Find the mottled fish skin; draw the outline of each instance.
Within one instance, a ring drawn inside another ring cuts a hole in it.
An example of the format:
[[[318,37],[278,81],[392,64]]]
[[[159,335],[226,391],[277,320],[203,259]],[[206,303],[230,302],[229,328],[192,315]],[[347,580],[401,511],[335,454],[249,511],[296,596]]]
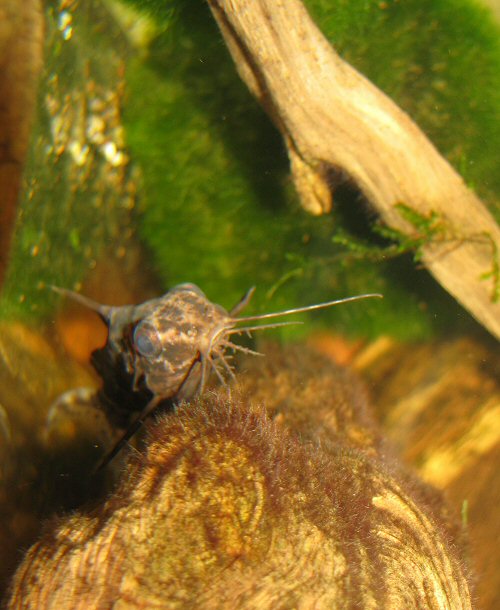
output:
[[[149,390],[165,399],[175,396],[179,393],[191,375],[198,377],[201,384],[202,366],[195,366],[199,362],[210,357],[211,352],[217,349],[224,330],[234,326],[234,321],[225,309],[218,305],[210,302],[200,289],[191,284],[184,284],[174,288],[162,297],[141,305],[141,318],[134,330],[135,340],[143,333],[153,337],[160,349],[151,356],[141,354],[136,345],[133,360],[133,367],[139,377],[144,376],[145,383]],[[184,388],[183,398],[188,399],[197,391],[196,384],[190,383],[190,389]]]
[[[162,296],[137,305],[113,306],[102,305],[71,291],[54,287],[57,292],[70,297],[97,312],[108,327],[108,336],[106,344],[92,353],[91,363],[103,381],[98,393],[98,402],[113,427],[126,429],[134,414],[143,412],[152,402],[156,404],[190,399],[200,392],[208,377],[210,367],[215,368],[214,360],[223,357],[224,347],[220,345],[227,330],[233,328],[237,320],[222,307],[209,301],[203,292],[195,285],[186,283],[174,287]]]
[[[164,295],[137,305],[128,305],[117,307],[102,305],[77,293],[64,289],[53,287],[56,292],[70,297],[97,312],[108,326],[108,338],[105,346],[92,352],[91,363],[104,382],[97,394],[97,401],[112,427],[126,429],[125,434],[103,464],[110,460],[138,428],[147,416],[161,404],[169,408],[182,400],[188,400],[202,393],[211,370],[215,373],[223,385],[228,374],[234,378],[234,373],[228,361],[227,350],[239,351],[256,355],[254,351],[230,342],[231,334],[292,324],[297,322],[277,322],[254,326],[255,321],[328,307],[344,302],[382,295],[374,294],[363,295],[272,313],[243,317],[236,317],[250,300],[254,289],[250,289],[240,302],[229,312],[219,305],[211,302],[195,284],[185,283],[174,287]],[[251,322],[250,326],[237,327],[240,322]]]

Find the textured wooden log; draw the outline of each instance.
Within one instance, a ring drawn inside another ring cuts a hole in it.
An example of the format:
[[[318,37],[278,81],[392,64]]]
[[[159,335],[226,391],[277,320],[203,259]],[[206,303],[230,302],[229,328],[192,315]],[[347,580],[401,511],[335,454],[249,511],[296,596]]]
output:
[[[481,323],[496,337],[500,337],[500,303],[493,300],[499,279],[493,275],[486,281],[482,276],[493,270],[500,247],[500,229],[488,211],[412,120],[376,87],[338,56],[313,22],[299,0],[208,0],[241,76],[252,92],[268,111],[280,130],[288,149],[293,177],[304,207],[315,215],[327,212],[331,206],[331,197],[326,175],[327,168],[339,169],[350,177],[367,197],[387,225],[407,235],[415,234],[415,227],[398,210],[397,204],[402,203],[424,217],[436,212],[442,224],[443,233],[422,248],[423,262],[440,283]]]
[[[37,82],[42,65],[43,43],[43,18],[41,10],[40,0],[31,0],[20,2],[16,0],[0,0],[0,287],[6,270],[23,168],[28,148],[33,111],[35,106]]]
[[[500,382],[498,347],[472,339],[449,340],[426,345],[399,345],[388,339],[380,339],[359,351],[354,363],[366,379],[375,404],[381,432],[426,481],[445,491],[455,513],[462,511],[470,545],[469,554],[474,574],[474,597],[480,610],[496,610],[500,603],[500,582],[497,567],[500,560],[498,506],[500,502],[500,476],[497,468],[500,455]],[[89,384],[90,378],[65,358],[58,360],[46,337],[39,337],[18,325],[10,328],[3,324],[0,335],[0,402],[10,416],[11,447],[5,447],[0,478],[0,508],[4,517],[0,526],[0,546],[17,550],[0,557],[0,583],[29,545],[39,538],[40,513],[49,514],[75,493],[74,486],[83,485],[82,497],[88,497],[88,477],[91,470],[90,455],[84,461],[73,446],[78,445],[81,428],[72,426],[72,438],[63,439],[67,454],[52,443],[49,448],[59,456],[56,469],[48,464],[47,448],[41,452],[40,437],[44,435],[44,405],[48,406],[57,394],[71,387]],[[285,356],[263,347],[266,358],[252,363],[260,368],[240,378],[242,389],[256,405],[266,403],[268,416],[277,424],[325,450],[347,438],[347,445],[379,462],[380,439],[366,404],[363,390],[322,359],[312,357],[303,347]],[[434,521],[446,526],[448,520],[434,504]],[[85,466],[79,467],[77,477],[69,468],[78,458]],[[65,480],[64,493],[53,488]],[[416,489],[424,487],[410,483],[413,498]],[[444,538],[454,540],[452,527]],[[387,448],[382,444],[382,453],[387,457]],[[294,470],[294,462],[285,467]],[[224,453],[216,455],[219,462]]]
[[[268,350],[268,358],[253,364],[231,397],[223,391],[208,393],[203,401],[187,404],[150,427],[146,451],[135,455],[119,488],[105,505],[90,513],[71,516],[54,525],[27,554],[14,579],[8,608],[104,609],[109,608],[334,608],[429,608],[450,609],[470,608],[470,597],[462,566],[450,541],[455,529],[435,492],[396,466],[374,428],[364,391],[350,373],[301,348],[287,352]],[[258,405],[265,396],[266,408]]]
[[[473,338],[462,338],[428,344],[412,345],[398,345],[393,342],[380,340],[359,354],[358,365],[369,383],[376,408],[377,417],[391,443],[409,464],[415,466],[420,476],[429,483],[445,491],[455,510],[460,510],[467,527],[470,544],[470,555],[474,571],[478,576],[475,585],[475,595],[479,608],[493,610],[500,607],[500,575],[497,567],[500,563],[498,507],[500,503],[500,476],[498,468],[500,453],[500,372],[498,347]]]

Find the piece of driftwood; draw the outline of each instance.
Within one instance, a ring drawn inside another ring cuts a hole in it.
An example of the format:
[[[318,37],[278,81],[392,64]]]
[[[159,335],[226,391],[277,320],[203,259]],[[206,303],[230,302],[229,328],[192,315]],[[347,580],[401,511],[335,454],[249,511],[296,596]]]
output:
[[[415,345],[398,344],[393,341],[380,339],[368,346],[358,354],[354,363],[368,383],[376,411],[376,416],[389,440],[407,462],[414,466],[425,481],[444,491],[451,506],[462,513],[462,519],[467,531],[471,566],[476,576],[474,594],[478,609],[494,610],[500,607],[500,574],[497,568],[500,562],[498,507],[500,503],[500,475],[498,467],[500,456],[500,364],[497,344],[470,338],[461,338]]]
[[[43,19],[40,0],[29,0],[21,2],[17,0],[0,0],[0,287],[6,270],[19,193],[24,162],[27,153],[38,79],[42,66],[43,42]]]
[[[104,609],[109,608],[305,608],[387,608],[430,608],[455,610],[471,608],[468,585],[457,549],[457,531],[437,493],[401,469],[390,455],[375,426],[364,391],[354,375],[300,346],[292,350],[266,349],[267,357],[249,362],[229,396],[224,389],[214,391],[150,425],[145,450],[135,453],[117,490],[106,503],[89,512],[77,513],[49,526],[44,536],[28,551],[13,580],[8,608]]]
[[[500,373],[497,347],[493,339],[490,346],[471,339],[439,341],[429,345],[400,345],[383,337],[362,349],[359,345],[354,365],[362,373],[373,396],[380,428],[374,427],[363,390],[353,377],[301,346],[283,353],[266,345],[258,347],[267,357],[245,361],[242,367],[247,373],[238,377],[242,390],[255,406],[266,403],[272,426],[279,423],[280,443],[286,430],[313,444],[311,455],[314,459],[337,448],[342,453],[347,446],[368,456],[368,463],[393,469],[397,466],[381,439],[382,435],[416,467],[423,478],[445,492],[456,515],[461,511],[471,547],[468,556],[475,575],[473,593],[480,609],[496,610],[500,603],[500,578],[496,567],[500,560],[498,506],[500,502],[500,479],[497,466],[500,458]],[[70,413],[52,433],[45,422],[48,406],[63,390],[91,384],[89,373],[55,350],[49,339],[56,339],[52,324],[43,336],[17,323],[0,327],[0,403],[9,417],[10,423],[0,416],[0,443],[10,435],[9,447],[1,447],[0,480],[0,548],[16,549],[0,557],[0,598],[4,582],[27,548],[39,539],[42,517],[78,506],[94,497],[91,482],[92,465],[99,458],[94,447],[100,440],[101,430],[92,408],[77,419]],[[65,344],[78,341],[80,324],[67,312],[56,326],[67,325]],[[214,450],[203,462],[205,469],[212,462],[216,468],[234,437],[222,436],[217,442],[221,452]],[[191,421],[188,408],[180,420],[193,428],[208,410],[196,411]],[[161,424],[166,444],[177,427],[175,414],[171,422]],[[65,533],[88,524],[82,515],[66,525]],[[212,438],[203,446],[203,426],[193,443],[202,451],[216,441]],[[287,456],[279,463],[293,471],[304,467],[304,462],[290,462]],[[222,420],[229,412],[225,402],[218,416],[211,411],[211,422]],[[426,487],[408,480],[411,498]],[[331,468],[329,460],[323,474],[317,478],[327,483]],[[432,518],[446,527],[448,519],[438,513]],[[249,426],[249,436],[261,443],[255,427]],[[239,462],[239,474],[244,477],[251,469]],[[296,565],[307,566],[308,557],[302,555]],[[196,476],[202,471],[195,459],[192,471]],[[328,337],[323,337],[319,346],[325,351]],[[302,544],[299,531],[295,538],[299,549]],[[192,502],[184,495],[184,508]],[[191,439],[183,437],[188,451]],[[318,504],[316,509],[320,514],[325,506]],[[27,561],[34,561],[34,550]],[[373,484],[366,478],[367,489]],[[431,489],[429,499],[436,498]],[[114,277],[105,271],[103,277]]]
[[[423,218],[435,213],[439,225],[436,233],[421,250],[423,262],[439,282],[481,323],[496,337],[500,338],[500,304],[494,300],[498,290],[497,257],[500,247],[500,229],[486,208],[410,118],[380,90],[340,58],[316,26],[299,0],[208,0],[242,79],[269,113],[281,132],[289,153],[292,175],[304,208],[314,214],[328,213],[332,204],[326,172],[332,169],[346,173],[367,197],[387,225],[409,236],[415,235],[416,228],[400,210],[397,204],[405,204]]]

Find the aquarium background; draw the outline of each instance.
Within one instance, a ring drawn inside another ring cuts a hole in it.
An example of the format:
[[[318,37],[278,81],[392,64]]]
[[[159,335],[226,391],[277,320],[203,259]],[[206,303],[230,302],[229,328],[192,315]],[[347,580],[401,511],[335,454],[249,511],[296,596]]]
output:
[[[212,300],[230,309],[253,284],[257,288],[252,305],[253,313],[299,306],[366,292],[384,293],[384,303],[367,302],[311,314],[307,328],[336,328],[352,336],[376,336],[383,333],[407,340],[474,327],[468,315],[416,264],[411,251],[395,256],[392,242],[378,230],[376,214],[354,185],[341,180],[334,190],[334,212],[316,219],[302,210],[289,177],[287,155],[277,130],[240,80],[206,4],[199,2],[137,2],[48,3],[45,63],[38,96],[38,106],[8,274],[2,297],[1,314],[31,320],[48,319],[57,302],[47,286],[51,284],[80,289],[92,280],[97,265],[126,269],[125,276],[140,287],[146,274],[156,295],[185,280],[198,284]],[[498,28],[486,11],[466,1],[400,2],[323,2],[310,0],[306,5],[339,53],[407,110],[498,217],[498,175],[500,63]],[[107,285],[107,291],[96,296],[124,300]],[[281,332],[288,337],[309,331],[301,328]]]
[[[52,285],[68,288],[107,304],[139,303],[183,282],[197,283],[210,300],[230,310],[252,285],[256,293],[245,311],[248,315],[291,308],[368,292],[383,293],[383,297],[301,315],[302,325],[268,331],[268,337],[285,343],[305,341],[349,364],[364,376],[381,428],[397,451],[430,482],[451,495],[453,507],[474,527],[470,554],[478,553],[485,578],[479,585],[485,609],[500,603],[500,582],[489,557],[488,544],[498,533],[498,428],[498,345],[422,267],[414,250],[395,247],[398,238],[383,231],[376,214],[357,187],[340,176],[332,176],[333,211],[317,218],[304,212],[290,178],[287,154],[278,131],[237,75],[231,58],[206,3],[195,0],[46,0],[42,16],[45,28],[43,61],[0,305],[0,511],[4,516],[0,548],[16,545],[18,555],[4,558],[0,574],[5,584],[21,554],[38,536],[47,517],[74,510],[106,493],[106,481],[90,485],[88,475],[95,460],[95,423],[86,411],[61,417],[54,431],[46,422],[50,406],[64,391],[100,384],[89,363],[91,352],[106,341],[106,329],[98,317],[50,290]],[[338,52],[408,112],[499,220],[500,82],[500,40],[498,23],[489,11],[471,0],[380,1],[306,0],[305,5]]]

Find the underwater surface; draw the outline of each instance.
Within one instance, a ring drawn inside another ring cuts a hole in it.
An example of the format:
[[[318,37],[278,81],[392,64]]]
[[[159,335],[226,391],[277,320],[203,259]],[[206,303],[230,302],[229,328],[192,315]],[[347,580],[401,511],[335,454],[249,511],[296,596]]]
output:
[[[95,466],[116,440],[116,431],[100,410],[87,405],[87,398],[116,373],[115,361],[91,365],[91,354],[110,340],[104,323],[95,312],[52,290],[52,286],[70,289],[108,306],[140,304],[186,282],[198,285],[208,300],[230,312],[255,285],[251,301],[237,315],[250,317],[368,293],[384,295],[284,318],[301,322],[261,332],[286,347],[298,344],[348,366],[364,379],[374,406],[377,433],[428,483],[446,493],[459,524],[459,539],[469,537],[463,554],[483,576],[475,584],[484,609],[500,602],[500,580],[491,568],[491,543],[500,527],[494,514],[500,483],[493,467],[500,447],[498,344],[424,268],[419,248],[436,234],[431,218],[414,216],[414,234],[403,236],[384,225],[360,187],[340,171],[331,170],[332,212],[314,217],[303,209],[291,179],[285,144],[270,117],[243,84],[207,3],[193,0],[51,0],[26,2],[21,20],[13,0],[0,1],[0,65],[28,66],[30,70],[0,70],[0,91],[11,91],[0,121],[5,155],[0,157],[0,186],[5,194],[0,245],[0,547],[18,550],[1,558],[0,577],[4,588],[25,551],[38,537],[46,519],[84,506],[100,506],[117,483],[127,462],[127,450],[122,451],[109,468],[93,475]],[[500,27],[488,10],[468,0],[400,1],[307,0],[304,4],[337,53],[379,87],[415,121],[498,221],[500,219]],[[300,377],[300,359],[277,356],[270,376],[277,381],[255,394],[263,404],[280,391],[281,376]],[[485,281],[492,282],[492,300],[500,285],[500,264],[494,242]],[[208,386],[221,386],[219,376],[231,380],[230,365],[207,367]],[[53,410],[58,397],[76,388],[92,388],[79,396],[75,405]],[[269,351],[260,337],[232,337],[245,350]],[[297,433],[320,437],[323,424],[308,429],[307,414],[298,415]],[[145,353],[155,349],[156,334],[141,335]],[[151,397],[152,375],[135,410],[140,411]],[[121,352],[129,347],[133,331],[124,322]],[[119,371],[127,392],[137,379],[128,371]],[[303,402],[314,410],[315,384]],[[350,432],[349,443],[366,433],[362,426]],[[304,371],[314,371],[314,357],[305,356]],[[236,377],[251,364],[240,364],[235,358]],[[191,368],[181,378],[199,381]],[[139,434],[138,449],[148,444]],[[254,358],[240,353],[242,363]]]

